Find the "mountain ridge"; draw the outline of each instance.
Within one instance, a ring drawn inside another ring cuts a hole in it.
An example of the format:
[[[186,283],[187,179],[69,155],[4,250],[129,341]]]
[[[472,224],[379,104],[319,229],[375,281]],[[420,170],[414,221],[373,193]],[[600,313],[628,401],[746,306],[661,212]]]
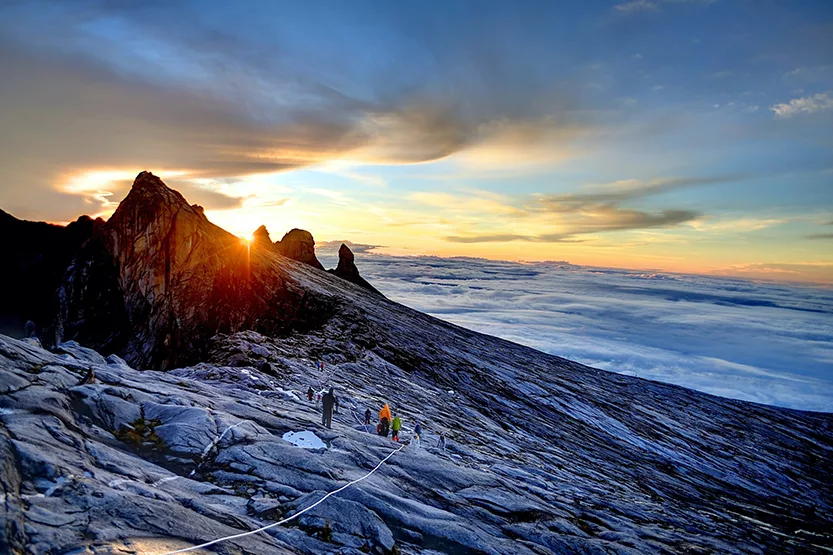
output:
[[[217,545],[218,552],[339,553],[448,553],[711,553],[810,552],[832,548],[833,498],[833,416],[729,400],[675,386],[602,371],[433,318],[314,267],[240,241],[205,224],[202,212],[165,193],[181,210],[162,211],[132,199],[100,235],[87,242],[64,283],[65,323],[82,322],[75,330],[95,329],[81,307],[105,288],[91,281],[96,275],[113,288],[112,307],[127,298],[123,315],[125,350],[167,372],[137,371],[119,357],[105,357],[70,340],[51,353],[29,343],[0,337],[0,413],[0,447],[6,503],[0,507],[0,546],[22,550],[24,545],[105,553],[118,549],[142,553],[140,542],[178,542],[191,545],[272,522],[365,473],[393,448],[361,423],[365,407],[375,412],[386,401],[405,422],[403,438],[412,438],[415,422],[422,422],[424,449],[409,446],[371,478],[313,516],[263,536]],[[343,408],[331,430],[321,427],[319,410],[303,396],[309,386],[335,387]],[[285,433],[311,429],[328,447],[304,452],[281,439]],[[320,310],[307,327],[259,319],[294,319],[303,307]],[[213,312],[215,288],[244,306]],[[171,347],[193,349],[190,359],[167,356]],[[448,435],[448,451],[436,447],[440,430]],[[278,303],[260,303],[262,294],[278,293]],[[331,544],[321,540],[328,519],[332,528]],[[88,519],[61,517],[81,511]]]

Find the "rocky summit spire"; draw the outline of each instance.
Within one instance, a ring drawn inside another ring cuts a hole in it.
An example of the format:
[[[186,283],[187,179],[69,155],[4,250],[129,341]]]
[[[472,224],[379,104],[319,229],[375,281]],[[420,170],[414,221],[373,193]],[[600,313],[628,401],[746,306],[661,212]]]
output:
[[[256,229],[252,235],[252,242],[257,245],[266,246],[272,249],[273,244],[268,230],[265,225],[262,225]]]
[[[339,277],[375,293],[380,295],[382,294],[371,285],[359,274],[359,270],[355,264],[355,257],[352,251],[346,244],[342,243],[339,249],[339,261],[335,270],[328,271]]]
[[[159,370],[196,360],[213,335],[247,329],[278,334],[321,325],[329,316],[328,302],[322,298],[313,299],[291,284],[292,279],[271,253],[251,251],[234,236],[208,221],[204,214],[150,172],[142,172],[137,177],[130,192],[98,234],[94,243],[89,245],[71,267],[59,294],[64,301],[59,315],[61,340],[78,338],[95,347],[102,347],[99,338],[107,336],[106,344],[134,364]],[[285,241],[291,253],[307,262],[309,252],[315,264],[313,241],[307,232],[293,230],[292,240]],[[99,307],[87,307],[85,299],[98,299]],[[106,298],[97,298],[98,292],[106,292]],[[121,337],[112,337],[113,329]]]
[[[315,243],[311,234],[305,230],[295,228],[286,233],[280,242],[275,243],[276,250],[281,254],[287,257],[309,265],[321,270],[325,270],[316,257],[315,252]]]

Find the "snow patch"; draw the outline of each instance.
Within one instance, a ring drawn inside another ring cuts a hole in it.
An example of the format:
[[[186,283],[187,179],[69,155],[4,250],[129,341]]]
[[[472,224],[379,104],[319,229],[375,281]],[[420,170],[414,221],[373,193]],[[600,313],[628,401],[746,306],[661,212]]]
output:
[[[326,449],[327,447],[323,441],[311,431],[302,431],[298,432],[287,432],[282,437],[284,440],[298,447],[308,449]]]

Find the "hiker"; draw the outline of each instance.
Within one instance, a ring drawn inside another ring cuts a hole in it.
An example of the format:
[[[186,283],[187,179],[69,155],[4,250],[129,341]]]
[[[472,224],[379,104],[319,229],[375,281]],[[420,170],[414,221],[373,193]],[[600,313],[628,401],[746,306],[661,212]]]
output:
[[[25,338],[32,338],[37,337],[36,329],[36,325],[32,320],[28,320],[25,324]]]
[[[420,448],[420,439],[422,434],[422,430],[421,426],[419,422],[417,422],[414,431],[413,436],[412,443],[416,448]]]
[[[386,402],[383,407],[380,411],[379,416],[380,421],[377,429],[380,436],[387,437],[389,430],[391,419],[391,413],[389,405]]]
[[[371,418],[372,414],[369,408],[365,411],[364,419],[365,417],[364,424],[369,426],[371,422]]]
[[[401,428],[402,424],[401,418],[398,415],[393,418],[391,427],[392,431],[392,440],[398,442],[399,440],[399,432]]]
[[[446,449],[446,437],[444,431],[440,431],[437,447],[444,452]]]
[[[315,392],[314,391],[312,387],[310,386],[308,389],[307,393],[308,399],[309,401],[313,401]]]
[[[337,401],[332,388],[330,388],[329,392],[322,397],[322,406],[323,410],[322,417],[322,424],[328,428],[332,427],[333,408]]]

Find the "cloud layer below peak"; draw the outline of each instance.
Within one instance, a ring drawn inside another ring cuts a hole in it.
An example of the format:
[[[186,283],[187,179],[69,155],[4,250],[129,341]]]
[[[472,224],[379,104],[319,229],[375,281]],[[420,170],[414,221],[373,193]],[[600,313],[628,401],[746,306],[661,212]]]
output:
[[[460,258],[396,257],[374,254],[359,254],[356,261],[363,275],[390,298],[448,321],[599,368],[675,384],[726,397],[809,410],[833,412],[833,294],[830,290],[712,277],[650,273],[574,266],[563,262],[524,264]],[[325,249],[318,253],[325,266],[335,265],[333,251]]]

